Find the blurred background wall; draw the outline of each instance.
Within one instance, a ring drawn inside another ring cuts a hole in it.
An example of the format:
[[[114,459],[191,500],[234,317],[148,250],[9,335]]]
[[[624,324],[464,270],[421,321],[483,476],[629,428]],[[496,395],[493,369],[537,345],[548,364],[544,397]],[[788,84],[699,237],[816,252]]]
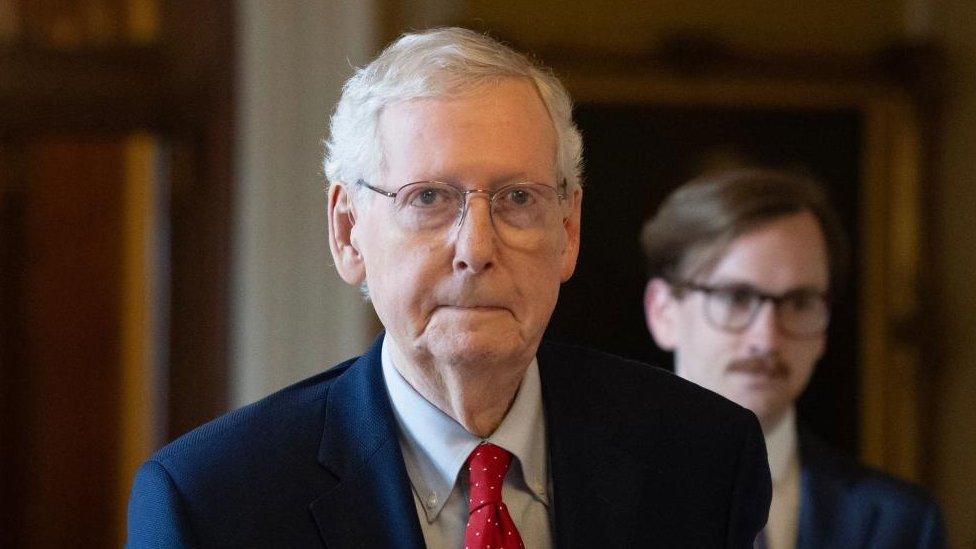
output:
[[[325,237],[321,142],[342,81],[402,31],[454,23],[485,30],[558,66],[574,58],[641,71],[675,52],[690,65],[725,58],[739,69],[787,72],[818,63],[857,82],[858,71],[883,73],[892,52],[910,50],[908,73],[920,83],[891,75],[890,86],[905,90],[921,120],[919,153],[925,165],[917,185],[920,223],[910,224],[917,252],[920,345],[911,383],[920,387],[918,477],[944,505],[953,547],[976,547],[976,496],[969,487],[976,474],[976,409],[969,403],[976,389],[976,297],[971,289],[976,276],[976,172],[976,4],[968,0],[823,1],[787,4],[772,1],[710,2],[451,0],[292,1],[86,0],[0,0],[0,411],[0,495],[14,511],[0,519],[0,546],[55,547],[85,539],[92,546],[120,545],[126,494],[134,468],[153,448],[227,409],[244,404],[361,351],[378,327],[362,298],[334,275]],[[614,183],[590,180],[588,194]]]
[[[951,0],[936,3],[938,19],[935,38],[946,52],[947,74],[939,136],[940,152],[934,159],[938,175],[929,184],[930,193],[927,197],[933,255],[931,297],[938,312],[934,328],[938,342],[931,360],[931,374],[937,381],[937,397],[933,418],[933,458],[935,465],[934,489],[945,505],[955,548],[976,545],[976,499],[968,485],[975,472],[972,458],[976,453],[976,413],[972,404],[972,395],[976,394],[976,356],[971,349],[976,337],[976,294],[973,290],[973,282],[976,277],[976,229],[972,221],[976,215],[976,173],[972,161],[976,152],[976,3]]]
[[[240,102],[239,119],[236,236],[235,291],[232,299],[234,320],[233,398],[236,405],[249,402],[351,356],[358,354],[370,340],[368,306],[355,290],[342,283],[334,271],[326,237],[325,188],[321,159],[329,117],[344,79],[373,54],[379,39],[378,8],[371,2],[283,2],[272,5],[262,0],[247,0],[239,3],[238,76]]]

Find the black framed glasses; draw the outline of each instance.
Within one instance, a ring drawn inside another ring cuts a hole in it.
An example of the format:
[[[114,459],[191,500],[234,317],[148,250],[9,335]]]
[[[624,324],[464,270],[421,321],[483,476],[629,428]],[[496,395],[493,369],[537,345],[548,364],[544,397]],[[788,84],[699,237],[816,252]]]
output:
[[[777,326],[784,334],[796,338],[811,338],[823,334],[829,324],[830,316],[829,297],[827,293],[808,289],[797,289],[781,295],[776,295],[765,292],[746,284],[734,284],[713,286],[686,281],[671,282],[673,288],[703,293],[705,319],[716,328],[732,333],[743,333],[755,320],[759,311],[767,301],[773,304]]]
[[[405,230],[420,232],[444,230],[455,224],[460,224],[466,213],[470,196],[483,193],[489,202],[491,219],[498,231],[510,233],[546,229],[558,224],[562,218],[561,206],[566,197],[567,181],[563,181],[559,187],[530,182],[522,182],[504,186],[496,190],[480,189],[464,189],[451,184],[437,181],[421,181],[409,183],[392,192],[374,186],[362,180],[358,180],[357,184],[377,193],[393,199],[394,217],[398,225]]]

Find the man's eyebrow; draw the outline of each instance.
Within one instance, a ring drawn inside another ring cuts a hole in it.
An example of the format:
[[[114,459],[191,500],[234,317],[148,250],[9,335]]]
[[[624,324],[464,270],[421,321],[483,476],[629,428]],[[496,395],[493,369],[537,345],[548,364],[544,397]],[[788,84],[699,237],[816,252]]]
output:
[[[761,293],[772,293],[760,288],[750,281],[736,278],[720,279],[708,282],[707,284],[718,289],[741,290],[746,290]],[[799,293],[807,293],[823,294],[828,292],[828,290],[820,287],[814,283],[809,283],[792,286],[785,291],[780,295],[785,295]]]
[[[531,177],[527,174],[523,172],[509,174],[499,177],[493,178],[483,185],[474,185],[455,174],[446,174],[441,177],[428,177],[410,182],[433,181],[450,184],[462,189],[479,187],[489,190],[498,189],[509,185],[527,183],[546,183],[543,181],[539,181]]]
[[[525,172],[515,174],[503,177],[492,180],[492,187],[498,188],[509,185],[527,183],[538,183],[540,182],[530,177]]]
[[[746,287],[757,288],[755,284],[746,279],[734,277],[723,277],[721,276],[714,279],[706,280],[705,279],[704,284],[712,286],[724,287],[729,286],[742,286]]]
[[[746,290],[761,293],[765,292],[752,283],[744,280],[730,279],[726,280],[721,279],[707,282],[706,285],[716,289],[727,290]]]

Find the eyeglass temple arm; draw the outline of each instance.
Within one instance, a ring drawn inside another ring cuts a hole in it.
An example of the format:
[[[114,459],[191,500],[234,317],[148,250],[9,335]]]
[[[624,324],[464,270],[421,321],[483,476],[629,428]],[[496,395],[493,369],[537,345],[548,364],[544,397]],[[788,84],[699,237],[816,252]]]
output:
[[[385,191],[385,190],[375,187],[367,183],[364,180],[360,179],[355,184],[363,186],[370,190],[391,198],[395,198],[397,194],[396,192]]]

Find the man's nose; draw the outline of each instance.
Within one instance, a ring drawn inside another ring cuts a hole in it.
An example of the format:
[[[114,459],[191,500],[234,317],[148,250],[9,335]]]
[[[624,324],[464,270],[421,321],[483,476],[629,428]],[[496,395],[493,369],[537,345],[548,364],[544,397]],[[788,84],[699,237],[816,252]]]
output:
[[[462,207],[461,218],[457,227],[454,258],[454,268],[460,270],[469,270],[476,273],[484,271],[493,265],[497,235],[494,228],[491,216],[491,204],[488,196],[482,193],[472,193],[467,195],[465,203]]]
[[[751,354],[763,354],[777,350],[781,336],[778,325],[776,305],[771,301],[767,301],[761,304],[752,322],[747,329],[746,334],[748,347]]]

